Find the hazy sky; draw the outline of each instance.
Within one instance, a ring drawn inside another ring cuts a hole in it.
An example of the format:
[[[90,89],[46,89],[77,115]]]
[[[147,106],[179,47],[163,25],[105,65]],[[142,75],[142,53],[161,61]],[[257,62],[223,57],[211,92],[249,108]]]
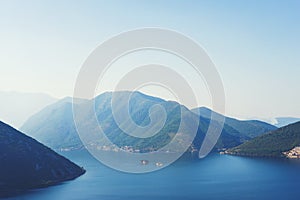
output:
[[[145,27],[160,27],[176,30],[192,38],[204,47],[216,65],[224,84],[226,95],[226,110],[229,115],[245,118],[252,117],[262,117],[289,116],[300,117],[300,1],[249,0],[245,1],[236,0],[212,1],[157,1],[153,0],[143,1],[44,1],[27,1],[0,0],[0,90],[10,90],[26,92],[43,92],[59,98],[72,95],[76,78],[82,64],[89,54],[102,42],[114,35],[128,30]]]

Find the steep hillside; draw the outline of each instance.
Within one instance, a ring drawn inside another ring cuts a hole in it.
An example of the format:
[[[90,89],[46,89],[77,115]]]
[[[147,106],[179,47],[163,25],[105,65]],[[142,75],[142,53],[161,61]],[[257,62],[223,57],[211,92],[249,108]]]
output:
[[[44,187],[64,181],[71,180],[85,173],[84,169],[78,166],[67,159],[61,156],[42,144],[18,131],[6,124],[0,121],[0,192],[0,196],[4,196],[10,193],[33,188]]]
[[[71,148],[81,148],[82,144],[76,130],[73,118],[72,105],[72,98],[65,98],[53,104],[46,107],[36,114],[30,117],[26,122],[20,129],[23,132],[27,134],[50,147],[56,150],[62,148],[66,149]]]
[[[244,143],[244,144],[228,150],[227,153],[236,155],[249,156],[262,156],[260,157],[269,156],[282,157],[284,152],[291,150],[295,147],[300,146],[300,122],[299,122],[286,126],[262,135]]]

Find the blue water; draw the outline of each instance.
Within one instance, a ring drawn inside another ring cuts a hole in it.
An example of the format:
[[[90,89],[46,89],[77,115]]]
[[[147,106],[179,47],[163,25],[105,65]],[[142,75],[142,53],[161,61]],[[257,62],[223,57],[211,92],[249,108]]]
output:
[[[80,152],[69,152],[64,154],[78,164],[85,167],[87,173],[73,181],[68,182],[47,188],[31,191],[8,199],[41,200],[79,200],[83,199],[118,200],[139,200],[170,199],[174,200],[181,199],[227,200],[241,200],[254,199],[265,200],[270,199],[274,200],[279,199],[300,199],[300,161],[268,159],[258,159],[214,154],[204,159],[194,162],[180,161],[162,170],[156,172],[145,174],[128,174],[116,171],[104,166],[90,156],[87,152],[82,151]]]

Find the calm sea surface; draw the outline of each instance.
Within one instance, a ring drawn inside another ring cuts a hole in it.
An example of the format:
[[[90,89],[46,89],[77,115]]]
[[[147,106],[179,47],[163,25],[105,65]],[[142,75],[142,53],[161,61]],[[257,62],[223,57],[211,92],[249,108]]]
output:
[[[27,192],[15,197],[8,198],[10,199],[39,200],[80,200],[84,199],[91,200],[95,199],[104,200],[143,200],[166,199],[176,200],[181,199],[186,200],[190,199],[219,200],[251,200],[255,199],[264,200],[270,199],[274,200],[278,199],[300,199],[300,162],[296,161],[269,159],[257,159],[214,154],[204,159],[192,162],[180,161],[162,170],[156,172],[145,174],[127,174],[116,171],[104,166],[84,151],[63,153],[70,159],[86,169],[87,173],[73,181],[68,182],[47,188]]]

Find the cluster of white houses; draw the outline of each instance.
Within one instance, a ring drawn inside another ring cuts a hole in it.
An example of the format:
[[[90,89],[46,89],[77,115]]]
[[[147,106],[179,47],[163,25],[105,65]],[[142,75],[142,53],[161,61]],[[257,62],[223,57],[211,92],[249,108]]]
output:
[[[300,158],[300,147],[296,147],[291,150],[286,152],[283,152],[283,154],[289,158],[295,158],[293,159],[298,158]]]

